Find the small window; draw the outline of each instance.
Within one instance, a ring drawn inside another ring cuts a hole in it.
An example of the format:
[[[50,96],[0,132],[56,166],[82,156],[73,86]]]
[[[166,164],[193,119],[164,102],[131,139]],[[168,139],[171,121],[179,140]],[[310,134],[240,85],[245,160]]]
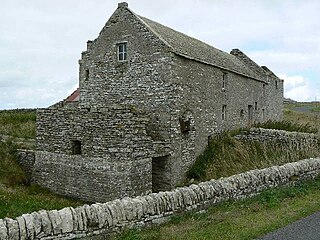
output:
[[[276,79],[275,84],[275,88],[278,89],[278,81]]]
[[[186,133],[190,131],[191,128],[190,127],[191,123],[190,125],[190,119],[186,120],[184,120],[181,118],[178,120],[180,121],[180,125],[181,131],[182,133]]]
[[[77,140],[72,140],[72,154],[75,155],[81,155],[81,141]]]
[[[222,113],[221,118],[222,120],[226,120],[226,109],[227,105],[223,105],[222,108]]]
[[[222,82],[222,90],[224,91],[226,89],[227,79],[227,73],[223,73]]]
[[[254,107],[255,105],[255,110],[258,110],[258,103],[256,101],[255,103]]]
[[[127,43],[121,43],[119,44],[118,45],[118,60],[121,61],[126,61],[127,59]]]
[[[89,78],[89,70],[85,70],[85,80],[86,82]]]

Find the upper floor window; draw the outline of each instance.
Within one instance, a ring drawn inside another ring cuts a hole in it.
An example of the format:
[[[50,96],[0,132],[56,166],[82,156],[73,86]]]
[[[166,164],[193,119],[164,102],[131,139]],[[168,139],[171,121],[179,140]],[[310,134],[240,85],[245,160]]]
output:
[[[222,82],[222,90],[225,90],[226,89],[227,79],[227,73],[223,73]]]
[[[118,44],[118,61],[126,61],[127,59],[127,43],[122,43]]]
[[[85,80],[86,82],[89,78],[89,70],[87,70],[89,69],[85,70]]]

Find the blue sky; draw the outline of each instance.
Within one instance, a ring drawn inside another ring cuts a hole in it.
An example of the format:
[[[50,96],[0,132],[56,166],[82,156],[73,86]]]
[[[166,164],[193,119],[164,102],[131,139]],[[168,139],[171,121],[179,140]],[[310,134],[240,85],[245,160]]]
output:
[[[266,65],[275,73],[285,80],[285,96],[300,101],[320,100],[320,16],[320,1],[314,0],[299,1],[295,0],[286,1],[268,0],[233,1],[225,0],[164,0],[160,1],[144,0],[128,0],[129,6],[137,14],[147,17],[206,42],[229,53],[233,48],[239,48],[260,65]],[[57,0],[53,1],[35,0],[1,0],[0,14],[0,109],[46,107],[64,98],[78,86],[78,61],[82,52],[86,47],[86,41],[95,39],[106,22],[116,8],[118,1],[92,0]]]

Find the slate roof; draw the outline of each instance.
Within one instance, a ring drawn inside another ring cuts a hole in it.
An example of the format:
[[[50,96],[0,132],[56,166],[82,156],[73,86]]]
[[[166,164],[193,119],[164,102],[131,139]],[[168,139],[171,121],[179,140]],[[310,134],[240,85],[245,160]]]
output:
[[[175,53],[184,57],[207,64],[211,65],[227,70],[261,81],[264,79],[256,72],[251,70],[250,67],[236,57],[230,54],[220,50],[214,47],[199,40],[177,31],[161,24],[144,17],[137,15],[131,11],[135,15],[154,33]]]

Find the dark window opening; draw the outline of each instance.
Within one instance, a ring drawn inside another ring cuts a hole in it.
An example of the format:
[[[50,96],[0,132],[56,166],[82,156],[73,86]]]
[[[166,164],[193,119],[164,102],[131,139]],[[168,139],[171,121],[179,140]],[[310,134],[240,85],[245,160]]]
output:
[[[248,123],[250,126],[253,122],[253,106],[252,105],[248,105]]]
[[[226,117],[226,111],[227,105],[223,105],[222,108],[222,113],[221,118],[222,120],[226,120],[227,115]]]
[[[118,44],[118,60],[121,61],[126,61],[127,59],[127,43],[120,43],[122,44]]]
[[[275,86],[277,90],[278,88],[278,81],[275,81]]]
[[[75,155],[81,155],[81,141],[77,140],[72,140],[72,154]]]
[[[180,125],[181,131],[182,133],[186,133],[190,131],[191,130],[190,125],[191,125],[190,123],[190,119],[188,120],[184,120],[181,118],[178,120],[180,121]]]
[[[89,70],[85,70],[85,80],[86,82],[89,78]]]
[[[222,90],[224,91],[226,89],[227,79],[227,73],[223,73],[222,84]]]
[[[258,104],[259,103],[255,102],[255,110],[258,110]]]

